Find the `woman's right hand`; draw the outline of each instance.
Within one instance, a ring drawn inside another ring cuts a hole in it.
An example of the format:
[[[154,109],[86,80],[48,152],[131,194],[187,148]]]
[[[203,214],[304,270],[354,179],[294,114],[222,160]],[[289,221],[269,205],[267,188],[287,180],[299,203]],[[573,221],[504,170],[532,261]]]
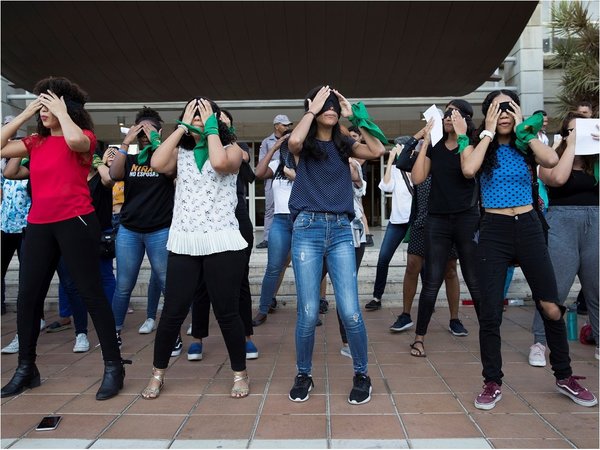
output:
[[[139,132],[142,130],[142,125],[138,124],[139,125],[135,125],[131,126],[128,132],[123,140],[123,144],[128,145],[135,141]]]
[[[576,140],[576,128],[573,128],[569,133],[569,134],[566,138],[567,145],[570,146],[575,146]]]
[[[499,103],[494,100],[491,104],[486,115],[485,122],[485,129],[492,133],[496,132],[497,123],[501,112],[499,105]]]
[[[324,86],[318,91],[313,100],[308,99],[308,111],[309,111],[316,115],[320,112],[330,94],[331,90],[328,85]]]
[[[197,99],[193,99],[187,104],[182,117],[182,122],[187,123],[185,124],[191,125],[196,111],[198,108],[198,101]]]

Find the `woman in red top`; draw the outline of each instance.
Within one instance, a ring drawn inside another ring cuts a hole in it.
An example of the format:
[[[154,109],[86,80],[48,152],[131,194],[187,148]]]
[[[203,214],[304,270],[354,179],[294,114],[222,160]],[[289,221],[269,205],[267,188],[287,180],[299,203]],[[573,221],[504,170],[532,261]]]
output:
[[[100,342],[105,365],[102,383],[96,395],[96,400],[104,400],[117,395],[122,386],[125,373],[115,333],[114,319],[110,305],[103,292],[98,257],[100,237],[100,227],[92,205],[87,178],[96,144],[92,121],[84,106],[87,96],[78,86],[67,79],[51,77],[37,82],[33,92],[39,97],[31,102],[20,115],[2,128],[1,141],[2,157],[30,157],[30,181],[32,189],[32,205],[28,218],[27,236],[23,244],[23,255],[17,303],[17,329],[19,337],[19,364],[13,377],[0,393],[2,398],[19,394],[24,388],[40,386],[40,374],[35,364],[37,339],[39,335],[39,320],[51,280],[61,255],[91,316]],[[35,115],[37,119],[37,133],[18,141],[8,142],[8,138]]]

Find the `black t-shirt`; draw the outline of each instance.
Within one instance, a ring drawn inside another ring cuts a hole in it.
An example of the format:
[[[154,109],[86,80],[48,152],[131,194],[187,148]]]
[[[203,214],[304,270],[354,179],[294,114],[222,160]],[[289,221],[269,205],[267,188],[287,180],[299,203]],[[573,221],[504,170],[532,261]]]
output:
[[[598,206],[599,202],[599,186],[596,182],[595,177],[580,170],[572,170],[567,182],[563,186],[557,187],[547,187],[548,191],[550,207],[555,206]]]
[[[248,183],[253,183],[255,179],[255,175],[251,167],[248,162],[242,161],[237,178],[236,186],[238,202],[236,207],[235,214],[237,215],[248,211],[246,203],[246,199]],[[250,154],[250,149],[246,143],[239,142],[237,143],[246,153]]]
[[[96,173],[88,182],[88,185],[93,204],[98,220],[100,224],[101,230],[112,229],[112,189],[105,186],[102,183],[100,174]]]
[[[430,172],[432,177],[431,188],[428,207],[430,214],[449,214],[462,212],[467,210],[476,205],[478,200],[478,188],[475,179],[466,179],[461,171],[460,156],[457,152],[457,148],[452,149],[448,149],[442,139],[433,147],[429,146],[427,150],[427,156],[431,161],[431,168]]]
[[[121,210],[120,223],[135,232],[147,233],[156,231],[170,226],[172,220],[175,188],[173,179],[154,171],[149,165],[149,161],[144,165],[137,164],[137,155],[128,155],[125,164],[124,191],[124,203]]]

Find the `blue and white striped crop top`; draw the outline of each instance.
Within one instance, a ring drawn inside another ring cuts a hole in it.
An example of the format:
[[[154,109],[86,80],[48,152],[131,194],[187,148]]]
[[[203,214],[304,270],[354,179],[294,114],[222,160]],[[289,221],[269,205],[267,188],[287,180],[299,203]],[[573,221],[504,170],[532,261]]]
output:
[[[497,151],[497,166],[489,173],[483,172],[480,177],[481,191],[481,200],[484,208],[506,208],[527,205],[532,203],[532,179],[529,167],[524,157],[518,150],[507,145],[500,145]]]

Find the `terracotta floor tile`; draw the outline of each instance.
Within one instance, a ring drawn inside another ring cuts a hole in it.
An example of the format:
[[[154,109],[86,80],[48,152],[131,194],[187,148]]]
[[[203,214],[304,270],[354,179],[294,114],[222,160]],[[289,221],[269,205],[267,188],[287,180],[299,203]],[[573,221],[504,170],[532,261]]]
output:
[[[573,448],[565,439],[536,439],[534,438],[530,439],[508,438],[504,439],[489,439],[495,448],[512,448],[519,449],[532,448],[536,449],[553,448]],[[592,449],[596,447],[588,447]],[[585,446],[580,448],[586,448]]]
[[[524,393],[520,394],[525,398],[525,400],[531,404],[534,409],[543,414],[550,413],[560,413],[571,412],[575,413],[587,411],[587,410],[573,402],[567,397],[556,392],[542,393]]]
[[[467,377],[481,374],[481,364],[477,362],[475,363],[472,362],[468,363],[463,362],[463,363],[454,364],[450,363],[442,363],[434,364],[436,369],[442,377]]]
[[[332,439],[403,439],[405,438],[398,416],[392,415],[378,416],[374,415],[331,415],[331,435]]]
[[[394,398],[397,410],[401,413],[462,413],[464,410],[459,402],[450,394],[394,394]]]
[[[439,377],[428,377],[414,378],[395,379],[392,380],[388,379],[388,384],[393,393],[447,393],[448,389],[444,384]]]
[[[348,394],[344,395],[330,395],[330,406],[331,414],[395,414],[395,412],[390,396],[386,394],[378,394],[372,393],[370,402],[360,405],[355,405],[348,403]]]
[[[316,395],[311,390],[310,398],[304,402],[294,402],[289,399],[287,395],[268,395],[262,411],[262,415],[271,415],[310,414],[326,414],[326,395]]]
[[[183,415],[160,415],[125,415],[120,417],[101,437],[103,439],[172,439],[180,426],[187,417]]]
[[[177,439],[185,440],[186,439],[249,439],[256,417],[252,415],[240,415],[236,416],[224,415],[196,415],[191,416],[177,436]]]
[[[135,396],[121,395],[117,395],[117,396],[105,401],[97,401],[95,398],[95,394],[89,394],[85,395],[80,395],[76,397],[71,401],[59,409],[56,414],[107,414],[114,415],[119,414],[125,410],[135,399]]]
[[[476,364],[480,364],[480,362],[477,355],[465,350],[451,352],[447,351],[438,352],[436,351],[429,351],[427,348],[427,355],[429,360],[436,365],[440,364],[441,365],[446,363],[455,365],[468,364],[466,363]]]
[[[460,393],[479,394],[483,385],[483,378],[479,375],[475,375],[471,376],[459,377],[451,376],[447,376],[443,377],[444,382],[448,384],[452,392],[456,393]]]
[[[193,407],[199,401],[199,396],[193,396],[161,395],[157,398],[152,400],[145,399],[140,396],[126,412],[126,414],[168,414],[185,415],[189,414]]]
[[[532,414],[507,414],[502,416],[500,421],[499,416],[495,414],[473,414],[473,418],[483,431],[488,438],[500,438],[510,436],[517,436],[520,438],[558,438],[559,436],[540,418],[536,415]]]
[[[385,378],[392,379],[397,379],[409,377],[433,377],[437,376],[434,367],[430,364],[421,364],[420,362],[417,364],[404,364],[400,365],[394,364],[382,364],[379,366],[383,372]]]
[[[263,399],[262,395],[256,395],[252,394],[247,397],[242,399],[236,399],[232,398],[228,395],[205,395],[201,397],[199,403],[192,412],[193,415],[210,415],[221,414],[226,415],[230,414],[243,415],[249,414],[256,415]]]
[[[543,417],[554,426],[558,428],[566,436],[570,439],[589,439],[598,438],[599,428],[599,417],[598,406],[591,408],[580,407],[580,412],[576,413],[543,414]]]
[[[322,415],[263,415],[260,419],[254,438],[257,439],[323,439],[327,438],[326,416]]]
[[[592,439],[583,438],[579,439],[580,438],[575,438],[571,439],[577,447],[578,448],[584,448],[595,449],[599,448],[599,440],[597,437]]]
[[[45,415],[53,413],[75,398],[75,395],[21,395],[8,402],[2,406],[2,414],[12,414],[19,413],[26,414],[37,413]]]
[[[14,438],[20,438],[39,423],[43,416],[42,414],[11,414],[4,411],[3,410],[0,418],[2,437],[3,439]]]
[[[29,438],[44,439],[63,438],[95,439],[109,424],[117,416],[111,415],[96,415],[61,414],[62,419],[56,430],[40,432],[33,430],[29,432],[25,437]]]
[[[401,414],[401,419],[405,426],[408,434],[408,439],[429,438],[458,438],[481,437],[481,433],[477,430],[469,418],[462,414]]]
[[[34,389],[29,392],[31,394],[77,394],[84,392],[94,385],[99,382],[100,378],[98,377],[75,376],[71,377],[52,377],[44,380],[40,387]]]
[[[276,366],[273,375],[272,379],[289,379],[293,384],[293,380],[297,373],[297,368],[294,360],[294,364],[287,363],[283,363],[280,361]],[[316,365],[313,364],[312,370],[312,374],[313,378],[324,378],[325,374],[325,365],[322,364]]]

